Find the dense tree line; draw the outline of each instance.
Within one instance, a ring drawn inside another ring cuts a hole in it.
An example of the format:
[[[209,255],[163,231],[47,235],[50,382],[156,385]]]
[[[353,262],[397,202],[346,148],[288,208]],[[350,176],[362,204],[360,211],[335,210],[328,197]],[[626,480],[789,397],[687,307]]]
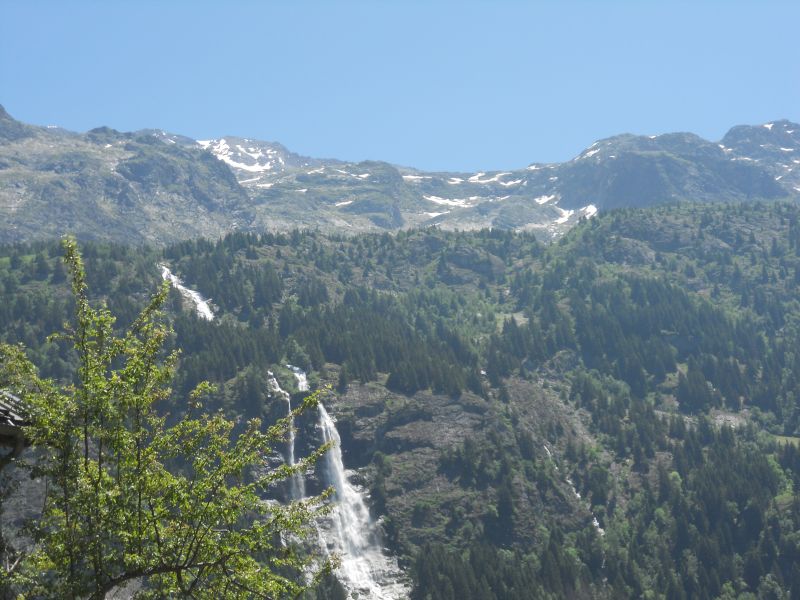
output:
[[[291,362],[324,379],[330,370],[340,392],[357,383],[380,382],[397,394],[477,395],[482,398],[481,435],[460,442],[440,455],[437,473],[485,504],[471,511],[420,500],[409,511],[409,525],[425,532],[432,511],[447,511],[448,542],[428,546],[414,568],[416,598],[618,597],[647,596],[673,598],[798,597],[799,463],[796,441],[800,428],[800,208],[790,204],[703,206],[686,204],[642,210],[619,210],[584,222],[556,243],[544,248],[532,236],[496,230],[466,233],[431,230],[337,238],[305,230],[279,234],[233,233],[218,241],[187,240],[160,251],[98,244],[84,245],[87,276],[94,291],[127,325],[159,281],[157,264],[162,262],[214,303],[215,321],[202,321],[175,291],[167,300],[176,335],[169,345],[182,348],[175,398],[205,378],[220,384],[208,408],[259,417],[267,404],[265,371]],[[43,375],[64,378],[76,363],[68,348],[44,337],[58,328],[72,307],[55,243],[0,247],[0,338],[26,344]],[[580,435],[553,420],[536,431],[518,425],[521,399],[513,382],[557,387],[565,409],[584,422],[588,433]],[[382,512],[389,503],[390,458],[374,455],[371,486],[375,510]],[[338,597],[341,591],[331,581],[319,597]],[[532,506],[547,506],[548,515],[526,514]],[[738,426],[736,431],[720,426],[719,414]],[[167,409],[177,416],[184,408],[174,399]]]

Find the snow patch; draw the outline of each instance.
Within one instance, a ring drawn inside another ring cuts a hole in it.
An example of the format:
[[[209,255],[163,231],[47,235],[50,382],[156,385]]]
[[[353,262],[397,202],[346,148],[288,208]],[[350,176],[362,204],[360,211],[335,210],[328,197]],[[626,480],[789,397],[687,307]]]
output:
[[[431,179],[431,176],[409,175],[402,175],[403,179],[407,181],[418,181],[427,179]]]
[[[774,123],[766,123],[768,124],[764,124],[763,127],[769,130],[773,129]]]
[[[564,210],[557,206],[555,207],[559,212],[561,216],[554,221],[557,224],[563,224],[567,222],[574,213],[574,210]]]
[[[338,207],[345,206],[349,205],[353,203],[353,200],[345,200],[347,201],[336,202],[334,206]]]
[[[253,173],[259,173],[273,170],[275,164],[272,158],[278,152],[273,149],[267,149],[266,155],[261,151],[255,148],[244,149],[241,145],[237,145],[236,149],[241,153],[255,161],[255,164],[248,164],[237,161],[234,157],[235,155],[225,138],[218,140],[198,140],[197,142],[203,149],[211,151],[217,158],[235,169]],[[283,165],[285,161],[279,156],[278,161]],[[266,159],[266,162],[261,163],[258,159]]]
[[[491,177],[486,179],[481,179],[486,173],[480,172],[468,179],[468,181],[472,183],[485,184],[495,182],[499,182],[500,178],[512,174],[509,172],[504,172],[498,173]]]
[[[586,218],[590,218],[596,215],[598,211],[597,206],[590,204],[580,209],[583,213]]]
[[[523,179],[516,179],[518,180],[514,180],[506,182],[497,182],[501,185],[505,187],[509,187],[515,185],[517,185],[523,182]]]
[[[424,195],[423,198],[427,200],[441,205],[463,207],[469,206],[468,202],[473,202],[482,198],[479,196],[472,196],[466,199],[447,199],[432,195]]]
[[[357,174],[351,173],[347,171],[340,169],[335,169],[333,170],[344,175],[360,179],[365,179],[369,177],[370,175],[369,173]]]
[[[554,194],[550,195],[545,195],[534,198],[534,201],[538,204],[542,205],[558,198],[558,194]]]

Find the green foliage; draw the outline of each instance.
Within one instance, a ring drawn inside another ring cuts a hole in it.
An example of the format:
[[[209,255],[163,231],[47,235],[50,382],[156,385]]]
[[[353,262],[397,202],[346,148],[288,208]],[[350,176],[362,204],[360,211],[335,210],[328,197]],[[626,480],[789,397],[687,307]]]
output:
[[[190,395],[183,420],[169,428],[154,406],[168,398],[178,353],[163,355],[162,348],[170,332],[160,315],[168,291],[165,284],[122,336],[114,333],[114,318],[106,307],[93,308],[89,302],[83,264],[73,240],[64,243],[75,303],[75,324],[61,337],[72,343],[79,363],[74,384],[63,386],[39,377],[19,346],[2,345],[2,384],[22,394],[30,413],[31,425],[25,431],[38,452],[30,473],[45,480],[48,488],[42,513],[31,529],[35,543],[14,571],[11,586],[24,597],[103,598],[111,591],[134,583],[137,597],[268,598],[295,596],[302,591],[305,571],[316,564],[315,558],[299,554],[293,544],[283,544],[293,536],[303,537],[313,516],[322,510],[322,496],[286,505],[265,502],[264,492],[314,462],[325,448],[318,450],[293,468],[267,469],[265,460],[285,437],[288,419],[264,429],[258,419],[250,420],[238,436],[232,436],[234,424],[222,416],[201,412],[202,400],[211,388],[203,383]],[[316,403],[316,396],[308,396],[296,414]]]
[[[284,413],[265,405],[264,373],[286,363],[299,364],[346,395],[340,422],[348,460],[364,468],[374,511],[385,514],[389,543],[409,562],[430,542],[434,568],[415,571],[417,596],[451,598],[463,580],[502,598],[502,581],[484,570],[482,560],[502,573],[523,573],[539,597],[779,597],[800,591],[797,449],[773,441],[795,439],[800,431],[800,209],[795,204],[691,205],[608,212],[581,224],[546,249],[530,236],[493,230],[465,233],[430,230],[340,237],[299,230],[288,234],[233,233],[218,241],[198,240],[176,244],[160,255],[103,245],[86,245],[87,279],[125,325],[133,323],[157,274],[153,265],[162,259],[192,287],[213,298],[217,319],[200,321],[175,292],[165,302],[176,333],[164,345],[182,348],[174,391],[159,402],[173,423],[192,413],[184,398],[200,382],[209,378],[219,387],[204,402],[232,418]],[[24,344],[45,375],[68,381],[80,358],[60,339],[40,343],[41,333],[59,324],[73,307],[48,245],[0,247],[0,337]],[[315,593],[336,598],[340,591],[330,580]],[[314,423],[300,419],[299,428],[311,432]],[[591,524],[595,516],[605,536]]]

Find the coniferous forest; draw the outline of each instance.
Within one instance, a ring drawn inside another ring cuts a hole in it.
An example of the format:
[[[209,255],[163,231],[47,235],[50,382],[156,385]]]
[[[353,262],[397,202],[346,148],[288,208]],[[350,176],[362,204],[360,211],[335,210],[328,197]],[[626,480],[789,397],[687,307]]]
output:
[[[449,233],[435,228],[348,236],[296,230],[289,233],[232,233],[219,240],[193,239],[162,248],[133,247],[94,242],[80,243],[93,303],[105,302],[121,329],[130,326],[161,282],[160,263],[210,300],[216,317],[208,322],[173,288],[165,304],[173,333],[164,351],[181,350],[171,394],[157,405],[168,422],[178,422],[189,410],[184,398],[204,379],[216,385],[203,407],[241,422],[256,416],[270,422],[285,416],[285,402],[270,392],[268,370],[298,399],[304,395],[286,364],[306,370],[313,389],[331,385],[329,408],[336,414],[345,462],[369,493],[370,511],[381,521],[386,543],[409,575],[413,600],[565,598],[800,599],[800,207],[796,203],[680,204],[604,212],[577,225],[557,241],[543,245],[533,234],[491,230]],[[56,241],[0,246],[0,342],[23,345],[41,376],[68,383],[79,364],[69,344],[49,338],[75,309],[60,244]],[[317,444],[313,418],[297,417],[298,450],[308,455]],[[341,586],[329,577],[308,594],[308,598],[343,598]]]

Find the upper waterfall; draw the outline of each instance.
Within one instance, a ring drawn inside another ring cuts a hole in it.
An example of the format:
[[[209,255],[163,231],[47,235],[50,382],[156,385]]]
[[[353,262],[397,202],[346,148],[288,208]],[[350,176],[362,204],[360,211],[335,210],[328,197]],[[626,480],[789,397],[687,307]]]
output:
[[[309,386],[306,372],[298,367],[288,364],[285,366],[290,369],[293,373],[297,381],[298,390],[302,392],[309,391]]]
[[[279,384],[272,371],[268,371],[268,385],[271,392],[281,397],[287,402],[287,406],[289,419],[289,427],[287,447],[287,463],[291,466],[295,466],[295,435],[294,418],[292,413],[291,396],[288,392],[282,389]],[[293,475],[289,483],[290,488],[289,493],[291,500],[301,499],[306,496],[305,487],[305,482],[302,474],[298,473]]]
[[[183,297],[191,301],[195,306],[198,317],[210,321],[214,320],[214,314],[207,299],[204,299],[202,295],[198,292],[185,287],[181,279],[172,273],[166,265],[160,264],[162,278],[167,281],[180,292]]]

